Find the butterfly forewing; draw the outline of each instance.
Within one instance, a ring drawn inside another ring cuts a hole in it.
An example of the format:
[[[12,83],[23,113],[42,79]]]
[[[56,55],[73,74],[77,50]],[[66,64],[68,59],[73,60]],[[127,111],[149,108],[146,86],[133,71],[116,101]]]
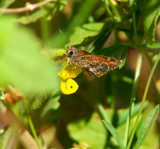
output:
[[[71,46],[71,47],[68,48],[67,51],[69,55],[68,57],[68,61],[76,64],[77,65],[81,66],[83,71],[85,75],[89,78],[91,77],[91,74],[96,75],[94,76],[100,77],[105,74],[109,71],[114,69],[119,66],[119,65],[121,62],[122,61],[111,57],[100,56],[88,53],[88,52],[82,50],[78,50],[77,48]]]
[[[98,77],[100,77],[105,74],[110,70],[114,69],[120,64],[120,60],[113,58],[108,57],[100,56],[89,54],[88,55],[84,55],[77,57],[76,57],[75,61],[85,70],[86,70],[92,74]]]

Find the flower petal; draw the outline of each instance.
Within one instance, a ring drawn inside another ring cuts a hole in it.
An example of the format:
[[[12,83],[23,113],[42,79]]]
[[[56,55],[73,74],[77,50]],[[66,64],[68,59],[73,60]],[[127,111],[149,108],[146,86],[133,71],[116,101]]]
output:
[[[76,92],[79,86],[78,85],[73,79],[68,79],[66,80],[62,80],[61,82],[61,86],[60,86],[62,93],[68,95]]]
[[[73,64],[69,65],[69,63],[65,68],[64,67],[58,75],[62,78],[61,79],[65,80],[68,79],[75,78],[80,74],[82,70],[80,66],[77,66]]]

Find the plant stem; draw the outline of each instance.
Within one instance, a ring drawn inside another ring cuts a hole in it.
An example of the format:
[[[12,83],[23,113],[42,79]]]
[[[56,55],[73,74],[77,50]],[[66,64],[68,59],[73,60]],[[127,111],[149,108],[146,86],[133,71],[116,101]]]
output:
[[[111,13],[110,9],[108,5],[108,1],[106,0],[104,1],[106,9],[110,17],[111,16],[113,19],[112,11]]]
[[[131,136],[129,142],[127,146],[127,149],[129,149],[131,145],[135,132],[140,118],[142,111],[144,103],[145,102],[149,87],[153,74],[158,63],[160,59],[160,53],[155,63],[154,64],[149,77],[147,83],[144,93],[141,104],[140,109],[137,116],[136,120],[135,125],[131,133]]]
[[[129,134],[130,124],[131,120],[132,112],[133,111],[136,97],[136,93],[138,80],[140,73],[142,61],[142,55],[139,53],[137,61],[136,69],[135,74],[133,85],[132,93],[131,96],[131,100],[130,104],[129,113],[127,120],[126,134],[125,136],[126,138],[125,137],[126,145],[127,145],[128,138]]]
[[[39,148],[40,149],[41,149],[41,144],[40,143],[37,135],[32,121],[30,116],[28,116],[28,122],[32,133],[37,144]]]
[[[43,43],[42,41],[43,47],[45,47],[47,46],[47,44],[50,34],[49,28],[48,21],[46,21],[46,17],[45,16],[41,18],[40,21],[40,26],[42,39]],[[37,1],[41,1],[43,0],[39,0]],[[41,9],[45,9],[43,8],[41,7]]]
[[[134,0],[130,0],[129,2],[131,7],[132,5],[133,7],[134,1]]]
[[[50,36],[48,23],[44,17],[43,16],[40,20],[41,33],[43,42],[43,47],[46,47],[47,45],[47,44],[49,37]]]
[[[111,0],[107,0],[111,7],[115,15],[115,17],[116,21],[120,22],[121,20],[121,18],[118,11],[114,5],[113,4]]]

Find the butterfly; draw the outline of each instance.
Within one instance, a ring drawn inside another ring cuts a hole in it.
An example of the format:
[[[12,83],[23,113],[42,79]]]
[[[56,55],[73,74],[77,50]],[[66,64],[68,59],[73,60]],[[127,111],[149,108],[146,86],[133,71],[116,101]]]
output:
[[[73,64],[81,67],[85,75],[89,78],[93,75],[97,77],[100,77],[104,75],[109,71],[114,69],[118,67],[122,61],[118,59],[111,57],[101,56],[92,54],[87,52],[83,50],[80,50],[72,46],[68,46],[70,47],[67,47],[67,51],[68,55],[66,55],[67,62],[69,63],[73,63]]]

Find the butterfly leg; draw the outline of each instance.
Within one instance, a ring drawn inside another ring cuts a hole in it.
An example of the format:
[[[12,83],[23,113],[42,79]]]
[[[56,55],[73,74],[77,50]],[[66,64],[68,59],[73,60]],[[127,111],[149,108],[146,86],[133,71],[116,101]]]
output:
[[[86,77],[90,79],[92,78],[90,77],[92,77],[90,72],[85,69],[83,69],[83,72]]]
[[[56,61],[63,60],[65,58],[66,60],[67,56],[68,55],[64,54],[60,56]]]

